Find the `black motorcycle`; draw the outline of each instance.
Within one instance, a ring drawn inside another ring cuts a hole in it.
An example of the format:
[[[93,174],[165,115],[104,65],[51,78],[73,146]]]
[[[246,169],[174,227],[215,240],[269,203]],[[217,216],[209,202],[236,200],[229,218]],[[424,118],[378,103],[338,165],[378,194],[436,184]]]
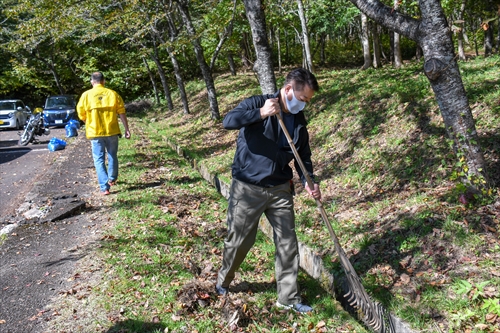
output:
[[[40,112],[30,116],[26,124],[22,133],[20,133],[19,145],[24,146],[28,145],[31,142],[36,142],[35,136],[48,135],[50,134],[50,130],[44,126],[44,123],[42,113]]]

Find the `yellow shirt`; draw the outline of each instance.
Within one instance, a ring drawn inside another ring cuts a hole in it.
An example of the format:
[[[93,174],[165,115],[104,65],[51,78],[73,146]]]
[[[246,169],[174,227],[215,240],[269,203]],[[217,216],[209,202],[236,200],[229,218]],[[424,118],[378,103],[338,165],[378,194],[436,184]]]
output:
[[[86,136],[89,139],[97,137],[109,136],[121,134],[118,122],[118,114],[125,114],[125,107],[122,98],[114,91],[105,87],[101,84],[97,84],[91,89],[83,93],[78,103],[77,108],[78,115],[81,120],[85,122]]]

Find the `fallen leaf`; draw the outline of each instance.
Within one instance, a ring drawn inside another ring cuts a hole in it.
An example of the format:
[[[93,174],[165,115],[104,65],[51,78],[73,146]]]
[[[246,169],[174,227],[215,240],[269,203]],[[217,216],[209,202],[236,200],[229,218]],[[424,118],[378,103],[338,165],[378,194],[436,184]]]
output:
[[[497,319],[498,316],[497,315],[492,313],[488,313],[485,318],[487,322],[492,323],[494,323]]]
[[[410,278],[409,275],[408,275],[404,273],[402,274],[401,274],[400,278],[402,283],[404,284],[408,284],[410,282]]]

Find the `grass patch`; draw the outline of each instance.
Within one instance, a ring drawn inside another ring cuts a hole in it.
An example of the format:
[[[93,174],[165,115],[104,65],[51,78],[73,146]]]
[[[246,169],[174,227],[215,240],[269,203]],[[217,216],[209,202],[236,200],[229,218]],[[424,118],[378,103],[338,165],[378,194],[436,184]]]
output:
[[[498,190],[500,182],[500,103],[498,71],[499,56],[459,64],[489,170],[496,187],[495,202],[482,206],[464,206],[458,201],[457,182],[451,179],[455,159],[446,141],[442,118],[420,64],[408,64],[401,69],[321,71],[317,75],[322,90],[306,108],[316,175],[320,179],[324,206],[345,250],[370,294],[415,329],[430,332],[495,332],[500,322],[497,306],[500,295],[500,246],[497,233],[500,221]],[[225,230],[226,201],[193,170],[189,161],[178,156],[164,141],[164,136],[181,146],[189,158],[198,160],[229,184],[237,132],[223,130],[221,121],[211,120],[204,85],[199,82],[190,82],[185,86],[190,97],[191,115],[182,114],[178,96],[173,96],[179,110],[170,113],[161,107],[139,117],[130,116],[134,137],[129,141],[121,140],[119,193],[112,203],[119,224],[107,234],[102,251],[110,280],[100,288],[101,301],[113,315],[108,322],[99,324],[110,332],[128,331],[155,332],[190,332],[229,331],[228,323],[236,312],[240,330],[249,332],[318,331],[367,332],[365,328],[350,315],[311,278],[301,273],[300,282],[305,298],[317,310],[310,317],[281,312],[273,306],[276,299],[272,242],[261,235],[232,286],[232,295],[225,303],[210,293],[220,264]],[[297,178],[296,187],[297,232],[299,239],[317,252],[332,271],[342,273],[327,231],[313,201],[307,197]],[[222,117],[243,99],[261,92],[252,74],[240,74],[236,76],[222,75],[215,79]]]

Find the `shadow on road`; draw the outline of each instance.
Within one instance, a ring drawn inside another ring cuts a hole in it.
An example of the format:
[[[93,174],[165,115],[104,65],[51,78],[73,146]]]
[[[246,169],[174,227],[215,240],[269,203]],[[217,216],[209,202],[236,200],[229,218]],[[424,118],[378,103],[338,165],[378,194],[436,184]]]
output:
[[[0,140],[0,147],[10,147],[17,146],[18,144],[18,142],[14,140]]]
[[[25,147],[17,149],[15,151],[5,150],[1,150],[0,153],[0,165],[6,163],[8,163],[28,153],[33,149],[30,148]]]

